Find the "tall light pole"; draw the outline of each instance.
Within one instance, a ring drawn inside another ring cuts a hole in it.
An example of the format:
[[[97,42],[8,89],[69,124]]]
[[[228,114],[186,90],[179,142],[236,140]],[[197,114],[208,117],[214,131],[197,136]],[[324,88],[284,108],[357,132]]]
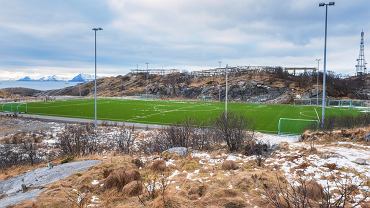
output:
[[[321,126],[323,129],[324,125],[325,117],[326,97],[326,73],[327,73],[326,69],[326,65],[327,41],[327,24],[328,10],[328,6],[334,6],[335,4],[335,2],[330,2],[328,3],[321,3],[320,2],[319,7],[324,7],[324,5],[326,10],[325,15],[325,32],[324,51],[324,63],[323,80],[323,84],[322,103],[322,117]]]
[[[228,65],[226,65],[225,72],[225,116],[227,120],[228,103]]]
[[[95,39],[95,67],[94,84],[94,124],[96,128],[97,126],[97,75],[96,77],[97,71],[97,51],[96,37],[97,31],[103,30],[103,29],[99,27],[100,28],[93,28],[92,30],[94,31]]]
[[[148,82],[149,72],[149,67],[148,69],[149,63],[148,62],[144,63],[146,64],[146,69],[147,71],[145,75],[146,81],[146,82]],[[148,98],[148,85],[150,84],[147,83],[145,88],[145,94],[147,100]]]
[[[318,65],[317,66],[317,78],[316,83],[317,87],[316,85],[317,97],[317,101],[316,105],[320,104],[319,103],[319,71],[320,63],[321,59],[316,59]]]
[[[222,61],[218,61],[219,64],[219,68],[221,68]]]

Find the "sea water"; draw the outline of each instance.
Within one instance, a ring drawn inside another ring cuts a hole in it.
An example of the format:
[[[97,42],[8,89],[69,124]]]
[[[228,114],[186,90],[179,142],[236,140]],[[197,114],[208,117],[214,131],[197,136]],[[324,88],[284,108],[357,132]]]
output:
[[[14,88],[18,87],[27,88],[38,90],[42,90],[42,91],[46,90],[50,90],[59,89],[67,87],[76,85],[80,83],[80,82],[57,81],[56,81],[0,81],[0,89],[7,88]]]

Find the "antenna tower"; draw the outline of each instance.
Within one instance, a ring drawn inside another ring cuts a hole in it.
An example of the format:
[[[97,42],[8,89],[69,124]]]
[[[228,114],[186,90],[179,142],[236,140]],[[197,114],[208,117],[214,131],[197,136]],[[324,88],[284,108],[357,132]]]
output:
[[[357,60],[356,71],[356,75],[358,76],[365,75],[367,72],[366,64],[367,66],[367,64],[365,60],[364,51],[364,33],[362,30],[361,35],[360,50],[358,59]]]

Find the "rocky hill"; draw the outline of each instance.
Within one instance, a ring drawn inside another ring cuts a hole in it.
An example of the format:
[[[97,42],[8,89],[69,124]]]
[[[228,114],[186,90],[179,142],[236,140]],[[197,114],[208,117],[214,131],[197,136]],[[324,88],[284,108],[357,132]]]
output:
[[[98,92],[98,96],[134,96],[146,94],[152,96],[154,95],[163,98],[178,98],[195,99],[205,97],[217,100],[225,97],[225,76],[203,77],[194,77],[185,73],[177,73],[164,75],[130,74],[123,76],[102,78],[97,80]],[[229,79],[229,98],[235,100],[252,102],[283,103],[291,102],[295,98],[303,98],[316,97],[317,93],[316,88],[316,79],[309,75],[294,76],[286,73],[278,72],[263,72],[255,72],[239,74],[230,74]],[[370,75],[366,77],[352,77],[343,79],[333,76],[328,76],[328,95],[334,97],[358,99],[370,99]],[[41,95],[58,96],[62,95],[79,96],[88,96],[93,94],[94,82],[89,82],[83,84],[58,90],[54,90],[41,93]],[[321,89],[318,93],[321,94]]]
[[[98,92],[98,96],[142,96],[146,95],[159,97],[165,99],[196,99],[205,98],[217,100],[223,100],[225,96],[225,76],[201,77],[195,77],[187,73],[175,73],[167,75],[151,75],[140,73],[135,75],[131,73],[123,76],[109,77],[101,78],[97,80]],[[230,74],[228,82],[229,90],[229,99],[237,101],[277,103],[290,103],[296,98],[313,98],[317,96],[316,77],[308,74],[296,76],[279,71],[272,72],[266,71],[255,72],[236,74]],[[329,73],[327,92],[328,96],[338,98],[345,98],[370,100],[370,76],[342,78]],[[93,95],[94,89],[93,81],[57,90],[41,91],[19,88],[0,90],[0,97],[6,97],[10,95],[27,96],[89,96]],[[318,93],[321,95],[320,84]],[[322,79],[321,73],[318,80]]]
[[[0,89],[0,98],[13,98],[26,97],[30,97],[35,96],[43,92],[39,90],[37,90],[26,88],[3,88],[5,89]]]

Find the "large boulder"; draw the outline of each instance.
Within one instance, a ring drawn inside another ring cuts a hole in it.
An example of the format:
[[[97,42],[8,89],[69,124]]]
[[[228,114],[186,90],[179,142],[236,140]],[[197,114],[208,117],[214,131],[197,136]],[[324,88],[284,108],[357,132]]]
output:
[[[370,161],[367,160],[362,158],[358,158],[354,160],[355,163],[361,165],[369,165],[370,163]]]
[[[366,142],[370,142],[370,132],[369,132],[365,134],[364,139]]]
[[[174,147],[172,148],[171,148],[165,151],[164,152],[172,154],[176,154],[182,157],[187,155],[188,153],[188,149],[184,147]]]

